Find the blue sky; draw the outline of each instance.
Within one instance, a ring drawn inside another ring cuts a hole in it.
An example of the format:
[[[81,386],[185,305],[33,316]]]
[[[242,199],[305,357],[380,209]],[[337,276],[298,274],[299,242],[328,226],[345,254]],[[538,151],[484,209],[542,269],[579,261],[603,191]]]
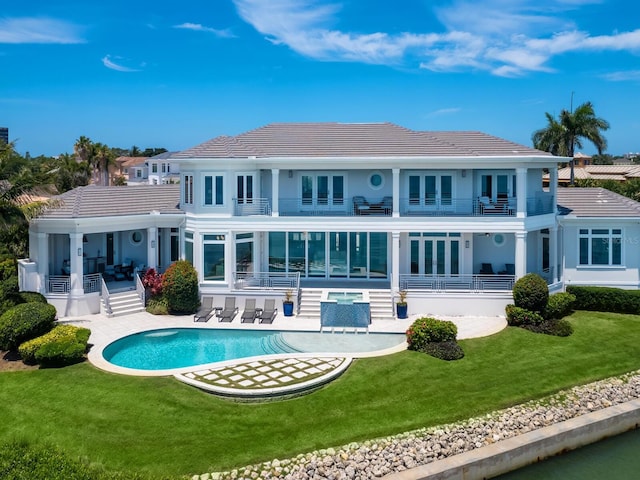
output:
[[[140,1],[32,0],[4,2],[0,16],[0,126],[8,126],[19,153],[54,155],[72,151],[75,140],[82,135],[114,147],[164,147],[170,150],[184,149],[223,134],[234,135],[273,122],[320,121],[359,122],[389,121],[418,130],[478,130],[531,146],[531,132],[545,126],[545,111],[555,115],[562,109],[592,100],[597,114],[610,122],[608,153],[640,152],[640,4],[626,0],[400,0],[394,2],[363,0],[248,0]],[[589,144],[582,151],[595,153]]]

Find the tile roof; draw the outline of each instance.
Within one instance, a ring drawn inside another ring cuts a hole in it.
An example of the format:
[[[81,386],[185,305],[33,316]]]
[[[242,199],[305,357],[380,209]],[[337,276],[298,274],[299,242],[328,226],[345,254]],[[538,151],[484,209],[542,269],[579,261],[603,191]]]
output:
[[[589,165],[582,167],[574,167],[574,179],[580,179],[612,180],[623,181],[633,178],[640,178],[640,165]],[[570,167],[566,167],[558,170],[558,180],[561,182],[568,182],[570,179]],[[548,178],[548,173],[545,177]]]
[[[640,203],[628,198],[600,187],[596,188],[568,188],[558,188],[558,208],[561,216],[594,217],[640,217]]]
[[[551,154],[482,133],[473,131],[415,131],[390,123],[347,124],[343,123],[273,123],[236,136],[221,136],[175,154],[170,158],[227,158],[276,157],[399,157],[455,156],[551,156]]]
[[[116,163],[126,167],[136,166],[141,164],[147,161],[149,157],[136,157],[124,156],[120,156],[115,159]]]
[[[56,207],[47,210],[40,218],[79,218],[136,215],[144,215],[156,210],[163,214],[179,214],[184,213],[179,209],[180,191],[180,185],[174,184],[167,185],[113,186],[108,187],[92,185],[77,188],[54,198]]]

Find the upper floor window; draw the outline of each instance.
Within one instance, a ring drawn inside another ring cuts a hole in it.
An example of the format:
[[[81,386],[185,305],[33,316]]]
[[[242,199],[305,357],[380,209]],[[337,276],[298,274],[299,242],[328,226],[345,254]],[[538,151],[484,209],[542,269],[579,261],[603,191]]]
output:
[[[157,173],[158,171],[158,165],[155,163],[153,163],[152,166],[152,173]]]
[[[194,175],[184,175],[184,184],[183,193],[184,195],[183,200],[184,204],[193,204],[193,200],[194,192],[193,190],[194,186]]]
[[[206,175],[204,178],[204,205],[224,205],[224,196],[223,181],[224,177],[221,175]]]
[[[166,173],[166,164],[164,163],[162,163],[162,173]]]
[[[622,229],[593,228],[595,229],[579,229],[579,265],[622,265]]]

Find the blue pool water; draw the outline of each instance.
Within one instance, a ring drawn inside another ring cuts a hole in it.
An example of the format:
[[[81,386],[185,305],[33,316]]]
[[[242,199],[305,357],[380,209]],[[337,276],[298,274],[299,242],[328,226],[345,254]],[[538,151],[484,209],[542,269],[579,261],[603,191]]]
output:
[[[124,337],[108,345],[103,352],[104,358],[111,363],[122,367],[145,370],[160,370],[194,366],[209,363],[262,355],[297,352],[314,353],[353,353],[375,351],[393,347],[405,341],[405,334],[338,334],[311,332],[289,332],[177,328],[147,331]]]

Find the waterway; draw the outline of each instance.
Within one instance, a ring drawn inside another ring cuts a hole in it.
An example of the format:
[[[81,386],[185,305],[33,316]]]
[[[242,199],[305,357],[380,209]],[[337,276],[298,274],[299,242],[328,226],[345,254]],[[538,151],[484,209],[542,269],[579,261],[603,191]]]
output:
[[[640,478],[640,429],[637,429],[546,460],[498,477],[495,480],[632,480]]]

